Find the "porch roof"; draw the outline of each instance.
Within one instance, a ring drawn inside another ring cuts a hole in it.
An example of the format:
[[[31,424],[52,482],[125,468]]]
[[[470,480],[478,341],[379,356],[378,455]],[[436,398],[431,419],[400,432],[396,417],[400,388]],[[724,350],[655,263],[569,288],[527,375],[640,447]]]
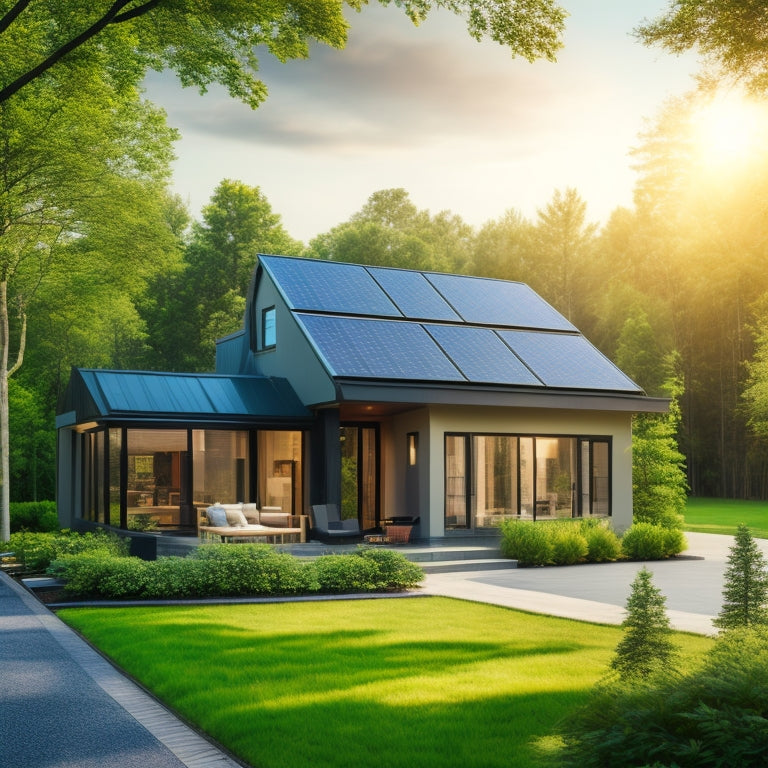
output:
[[[271,377],[108,370],[74,368],[60,408],[59,426],[95,421],[141,421],[240,423],[310,422],[312,416],[285,379]]]

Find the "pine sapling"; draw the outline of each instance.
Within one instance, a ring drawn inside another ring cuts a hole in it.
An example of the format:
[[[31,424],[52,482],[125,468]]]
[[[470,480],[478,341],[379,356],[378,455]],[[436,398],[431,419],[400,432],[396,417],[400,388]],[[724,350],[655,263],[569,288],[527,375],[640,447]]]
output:
[[[622,624],[624,634],[618,645],[610,665],[613,670],[617,672],[622,681],[631,682],[645,680],[661,672],[669,673],[674,667],[677,654],[677,649],[671,639],[671,629],[666,612],[666,599],[653,584],[651,578],[652,574],[644,566],[638,573],[631,586],[631,590],[626,606],[627,614]]]
[[[739,524],[734,543],[730,550],[723,591],[723,605],[714,625],[722,630],[768,624],[768,610],[766,606],[768,599],[768,564],[765,557],[754,540],[748,527],[744,524]]]

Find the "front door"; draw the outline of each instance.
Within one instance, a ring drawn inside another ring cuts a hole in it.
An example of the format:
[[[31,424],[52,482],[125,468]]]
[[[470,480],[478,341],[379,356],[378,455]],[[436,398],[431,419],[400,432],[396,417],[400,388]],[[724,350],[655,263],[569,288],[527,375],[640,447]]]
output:
[[[379,437],[377,425],[345,425],[340,427],[341,455],[341,513],[342,519],[356,518],[359,522],[361,530],[375,529],[379,523]]]

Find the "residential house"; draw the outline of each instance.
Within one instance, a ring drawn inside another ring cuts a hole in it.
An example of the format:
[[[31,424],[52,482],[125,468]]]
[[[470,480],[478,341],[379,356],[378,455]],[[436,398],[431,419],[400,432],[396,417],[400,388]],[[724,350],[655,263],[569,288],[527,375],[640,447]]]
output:
[[[336,505],[344,518],[357,517],[362,532],[374,532],[391,519],[417,519],[416,536],[426,539],[491,532],[502,518],[541,519],[581,517],[611,518],[616,530],[625,530],[632,521],[631,422],[634,413],[667,411],[668,401],[649,397],[563,317],[524,283],[261,254],[253,274],[242,330],[218,342],[215,374],[191,374],[75,369],[58,415],[59,445],[58,501],[61,523],[72,528],[97,523],[126,528],[133,515],[152,515],[163,530],[194,532],[197,507],[218,502],[248,501],[297,514],[310,514],[313,505]]]

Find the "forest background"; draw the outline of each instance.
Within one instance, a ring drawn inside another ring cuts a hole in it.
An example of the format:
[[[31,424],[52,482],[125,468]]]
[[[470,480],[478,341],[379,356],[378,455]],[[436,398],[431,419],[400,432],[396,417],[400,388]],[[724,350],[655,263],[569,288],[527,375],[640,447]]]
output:
[[[671,377],[681,382],[679,446],[686,459],[688,483],[693,495],[768,499],[768,244],[765,227],[768,202],[768,144],[755,143],[739,154],[709,152],[697,131],[703,109],[720,97],[709,84],[666,104],[633,149],[637,175],[633,208],[617,208],[602,227],[589,221],[585,202],[576,189],[557,190],[530,221],[514,210],[477,228],[464,223],[459,212],[418,210],[405,189],[376,190],[352,217],[305,244],[292,238],[254,180],[222,180],[197,222],[168,188],[174,134],[161,111],[117,80],[81,81],[71,103],[61,96],[55,82],[41,81],[0,106],[2,197],[11,211],[17,190],[8,179],[42,178],[77,204],[37,210],[40,190],[27,190],[16,227],[3,230],[8,255],[16,254],[8,347],[23,350],[23,364],[10,376],[10,488],[13,501],[54,498],[56,406],[73,366],[178,371],[213,371],[216,339],[241,327],[249,279],[259,252],[469,274],[527,282],[652,395],[665,395]],[[91,151],[83,154],[84,136]]]

